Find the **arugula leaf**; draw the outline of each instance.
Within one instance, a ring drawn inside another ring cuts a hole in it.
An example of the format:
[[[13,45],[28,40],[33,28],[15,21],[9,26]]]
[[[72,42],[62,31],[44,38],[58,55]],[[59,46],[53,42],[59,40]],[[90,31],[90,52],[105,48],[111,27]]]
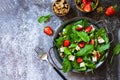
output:
[[[118,43],[113,50],[113,54],[116,55],[120,54],[120,43]]]
[[[86,67],[82,67],[76,70],[80,71],[86,71],[87,68]]]
[[[104,35],[102,37],[105,41],[107,44],[109,41],[109,40],[105,32]]]
[[[62,45],[63,45],[64,38],[63,37],[59,37],[59,38],[55,40],[55,43],[58,48]]]
[[[81,25],[85,27],[88,27],[88,23],[87,19],[83,19],[83,20],[78,21],[75,23],[73,24],[76,25]]]
[[[71,33],[72,31],[71,27],[72,26],[68,25],[64,28],[66,30],[62,32],[64,33],[62,34],[66,35]]]
[[[109,44],[104,44],[100,46],[97,47],[98,51],[101,52],[102,52],[110,48],[110,44],[108,43]]]
[[[95,36],[96,38],[100,36],[104,35],[105,31],[105,29],[104,28],[100,28],[95,34]]]
[[[51,14],[48,15],[39,17],[38,22],[41,23],[46,21],[50,19],[51,18]]]
[[[85,63],[86,66],[91,69],[95,69],[96,68],[96,64],[92,63]]]
[[[86,32],[79,32],[77,33],[78,35],[83,41],[88,42],[89,42],[90,38]]]
[[[76,44],[72,44],[68,47],[70,48],[74,48],[78,45]]]
[[[67,57],[66,56],[63,60],[62,67],[62,69],[64,73],[70,71],[72,68],[71,62],[69,61]]]
[[[65,47],[64,50],[65,55],[70,55],[71,53],[67,47]]]
[[[94,49],[93,45],[86,45],[86,46],[76,53],[76,55],[77,57],[86,55],[90,54],[88,53],[94,50]]]
[[[76,61],[75,59],[72,63],[73,64],[73,68],[76,69],[80,68],[80,66]]]
[[[79,42],[83,40],[76,34],[70,34],[70,36],[71,40],[70,38],[71,42],[75,42],[73,41]]]

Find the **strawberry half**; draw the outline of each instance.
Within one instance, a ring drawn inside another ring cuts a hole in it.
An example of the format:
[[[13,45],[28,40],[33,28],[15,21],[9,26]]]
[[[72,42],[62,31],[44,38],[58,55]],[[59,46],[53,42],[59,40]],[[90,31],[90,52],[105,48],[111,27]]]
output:
[[[92,10],[91,4],[85,4],[83,8],[84,11],[87,12],[91,12]]]
[[[64,47],[68,47],[70,45],[70,41],[68,40],[64,40],[63,45]]]
[[[83,27],[79,27],[74,29],[76,29],[76,31],[82,31],[83,29]]]
[[[77,63],[81,63],[83,61],[82,57],[78,57],[76,60]]]
[[[115,6],[109,6],[106,10],[105,14],[108,16],[113,16],[116,12],[117,5],[113,5]]]
[[[95,44],[95,40],[93,39],[91,39],[90,42],[91,45],[94,45]]]
[[[88,26],[85,30],[85,32],[90,32],[91,31],[93,27],[92,26]]]
[[[53,31],[50,26],[46,26],[44,29],[44,33],[50,36],[53,35]]]
[[[80,48],[84,48],[85,44],[86,43],[82,41],[82,43],[81,41],[78,45]]]

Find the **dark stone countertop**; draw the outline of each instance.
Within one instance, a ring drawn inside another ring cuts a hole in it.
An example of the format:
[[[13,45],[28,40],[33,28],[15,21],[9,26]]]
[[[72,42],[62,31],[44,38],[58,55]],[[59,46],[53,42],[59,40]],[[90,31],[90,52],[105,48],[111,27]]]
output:
[[[0,0],[0,80],[62,80],[61,78],[47,62],[41,61],[35,52],[34,49],[38,46],[43,48],[46,53],[52,45],[52,38],[54,37],[50,37],[44,34],[43,33],[44,26],[49,25],[53,28],[55,33],[57,29],[63,22],[75,17],[81,17],[86,16],[84,17],[89,17],[96,20],[97,21],[101,20],[105,20],[107,25],[103,25],[109,28],[108,29],[108,30],[113,32],[115,38],[112,44],[111,43],[110,53],[112,53],[112,49],[115,45],[117,43],[120,41],[120,5],[120,1],[118,0],[100,0],[99,6],[102,6],[104,10],[102,12],[98,13],[95,11],[91,13],[87,14],[83,13],[76,9],[75,5],[73,1],[74,0],[68,0],[71,6],[70,13],[67,15],[63,17],[59,17],[54,14],[52,10],[52,2],[55,0]],[[120,56],[115,56],[112,64],[109,64],[110,57],[105,62],[100,68],[96,70],[94,74],[88,73],[89,74],[77,73],[73,73],[71,72],[64,74],[68,80],[120,80],[120,63],[119,58]],[[114,5],[114,4],[118,4],[117,14],[112,17],[107,17],[104,13],[107,6]],[[43,16],[41,15],[46,15],[48,14],[52,14],[52,17],[50,21],[46,23],[42,23],[40,25],[37,21],[38,17]],[[114,31],[111,31],[113,27]]]

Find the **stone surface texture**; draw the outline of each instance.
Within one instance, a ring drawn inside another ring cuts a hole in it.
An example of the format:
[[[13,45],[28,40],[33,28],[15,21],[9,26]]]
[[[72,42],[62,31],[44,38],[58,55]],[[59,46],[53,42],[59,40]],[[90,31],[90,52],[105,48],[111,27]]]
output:
[[[68,0],[71,6],[70,13],[67,15],[63,17],[59,17],[54,14],[52,10],[52,4],[54,0],[0,0],[0,80],[62,80],[62,79],[47,62],[41,61],[37,55],[34,50],[37,46],[42,47],[44,52],[48,52],[49,48],[53,46],[52,42],[53,36],[48,36],[43,33],[43,30],[45,26],[50,25],[54,31],[55,33],[57,29],[63,22],[75,17],[81,17],[86,16],[84,17],[89,17],[96,20],[97,21],[102,20],[106,20],[106,24],[104,21],[101,25],[103,25],[107,27],[109,32],[113,32],[114,36],[114,41],[111,45],[110,54],[112,50],[112,49],[115,45],[117,43],[120,41],[120,0],[98,0],[100,1],[99,6],[103,6],[103,11],[97,14],[95,10],[94,12],[87,14],[83,13],[76,9],[75,5],[73,0]],[[112,64],[109,64],[110,59],[108,58],[102,66],[96,70],[94,74],[90,73],[86,74],[82,73],[75,73],[71,72],[64,74],[68,80],[120,80],[120,56],[115,56]],[[117,14],[112,17],[107,17],[104,13],[105,10],[107,6],[118,4],[117,13]],[[37,20],[40,16],[46,15],[48,14],[52,14],[52,17],[49,22],[40,24]]]

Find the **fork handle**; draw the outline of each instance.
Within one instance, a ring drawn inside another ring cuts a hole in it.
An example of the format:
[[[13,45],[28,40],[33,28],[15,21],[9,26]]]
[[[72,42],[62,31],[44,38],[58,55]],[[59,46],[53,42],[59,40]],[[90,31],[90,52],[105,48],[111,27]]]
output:
[[[52,68],[60,75],[63,80],[67,80],[63,74],[55,67]]]

